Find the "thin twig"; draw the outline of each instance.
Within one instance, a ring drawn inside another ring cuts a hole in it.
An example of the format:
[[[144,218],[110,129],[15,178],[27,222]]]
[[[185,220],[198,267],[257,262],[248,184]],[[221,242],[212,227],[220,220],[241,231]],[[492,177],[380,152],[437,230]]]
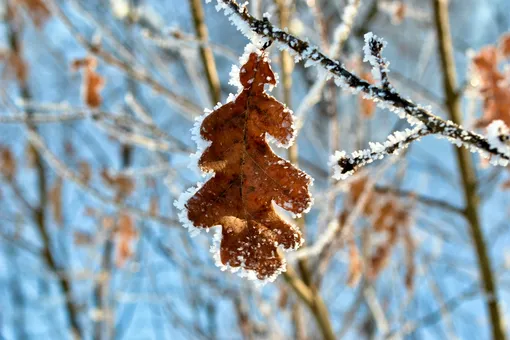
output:
[[[221,95],[220,84],[215,61],[211,48],[203,44],[202,43],[199,47],[202,63],[204,67],[209,89],[212,106],[221,101]],[[204,16],[204,12],[201,0],[189,0],[194,24],[198,39],[203,43],[207,42],[208,38],[208,32]]]

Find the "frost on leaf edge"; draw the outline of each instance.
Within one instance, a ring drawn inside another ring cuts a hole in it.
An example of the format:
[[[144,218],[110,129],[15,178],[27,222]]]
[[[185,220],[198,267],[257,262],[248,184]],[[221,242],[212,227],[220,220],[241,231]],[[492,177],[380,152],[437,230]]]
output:
[[[244,88],[239,81],[241,69],[237,64],[234,64],[230,72],[230,77],[229,84],[238,88],[237,94],[230,93],[226,100],[225,104],[218,103],[212,110],[206,108],[203,114],[196,118],[193,126],[190,130],[192,137],[197,146],[197,151],[191,155],[188,167],[206,178],[203,182],[198,182],[196,186],[189,188],[180,195],[174,202],[174,206],[179,210],[178,217],[184,228],[188,229],[190,237],[195,237],[202,232],[202,228],[196,226],[189,220],[186,205],[189,199],[195,195],[205,183],[214,177],[214,172],[204,171],[198,164],[203,152],[213,143],[201,137],[200,131],[203,121],[212,113],[223,106],[233,101],[235,101]],[[286,259],[281,256],[281,266],[270,276],[262,280],[258,279],[256,270],[245,269],[243,262],[240,267],[233,267],[222,263],[220,255],[222,236],[222,225],[212,226],[216,229],[210,251],[213,255],[215,261],[215,265],[223,271],[227,270],[233,273],[237,273],[241,277],[257,281],[257,285],[263,285],[269,282],[273,282],[280,274],[286,271]],[[293,145],[297,134],[295,123],[296,118],[293,112],[284,104],[286,109],[290,114],[292,118],[292,123],[291,128],[293,132],[286,143],[282,143],[266,132],[265,137],[271,151],[273,151],[270,144],[273,143],[278,146],[286,149]],[[299,171],[304,173],[307,180],[307,191],[310,196],[310,201],[308,205],[301,214],[297,214],[291,213],[292,217],[298,218],[310,211],[314,202],[310,189],[313,185],[314,179],[300,168]],[[260,56],[263,52],[253,43],[248,43],[245,48],[243,54],[239,59],[239,65],[244,65],[248,60],[251,53],[255,53]],[[293,231],[301,236],[301,242],[292,248],[285,249],[278,243],[277,248],[285,252],[299,249],[305,240],[297,226],[286,219],[275,209],[275,213],[289,224]],[[274,73],[276,85],[270,87],[264,92],[270,92],[278,83],[278,74]],[[267,95],[272,99],[278,100],[272,96]],[[293,166],[291,162],[283,160]],[[273,206],[277,204],[272,201]],[[279,207],[285,210],[285,207]],[[206,228],[207,232],[210,228]]]

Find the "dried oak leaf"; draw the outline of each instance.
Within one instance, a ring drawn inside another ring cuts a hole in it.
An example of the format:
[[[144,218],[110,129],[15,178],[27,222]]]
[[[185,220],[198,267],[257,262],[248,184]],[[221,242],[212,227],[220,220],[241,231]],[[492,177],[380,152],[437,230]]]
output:
[[[187,228],[207,228],[222,226],[215,237],[216,244],[211,251],[218,250],[215,256],[219,266],[234,271],[242,269],[241,276],[272,282],[285,268],[285,261],[277,252],[279,245],[284,249],[296,249],[304,242],[300,231],[282,219],[274,209],[272,202],[292,213],[299,214],[306,212],[312,202],[308,188],[312,180],[308,175],[274,153],[266,141],[266,133],[284,146],[289,145],[294,137],[292,112],[274,98],[264,92],[265,84],[276,86],[275,77],[265,53],[253,52],[245,56],[248,61],[240,68],[239,79],[242,87],[234,100],[220,107],[204,118],[200,128],[200,136],[211,143],[201,156],[198,164],[203,172],[214,172],[214,176],[202,186],[184,193],[175,205],[181,209],[180,218]]]
[[[89,107],[94,108],[98,108],[102,102],[102,98],[100,93],[104,86],[105,82],[104,78],[100,74],[96,72],[97,62],[96,58],[90,57],[86,57],[88,58],[74,60],[72,64],[72,70],[84,69],[84,74],[82,86],[82,96],[84,101]]]
[[[499,71],[498,66],[499,57],[497,48],[493,46],[486,46],[473,58],[473,64],[481,82],[480,93],[483,99],[484,107],[483,117],[476,123],[477,127],[485,127],[494,120],[501,120],[510,126],[510,84],[503,74]]]

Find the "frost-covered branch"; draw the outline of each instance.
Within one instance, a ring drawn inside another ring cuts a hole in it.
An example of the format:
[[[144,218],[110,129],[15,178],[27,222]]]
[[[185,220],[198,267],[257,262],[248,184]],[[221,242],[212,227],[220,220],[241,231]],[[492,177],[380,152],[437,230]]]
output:
[[[435,115],[429,110],[414,103],[410,100],[404,98],[395,90],[381,86],[372,85],[349,71],[339,62],[328,57],[313,45],[290,34],[283,30],[272,25],[267,16],[260,20],[255,18],[249,14],[245,6],[240,6],[235,0],[217,0],[216,10],[222,10],[232,23],[247,37],[255,43],[262,44],[272,40],[281,50],[288,50],[294,57],[296,62],[304,59],[308,65],[317,65],[326,70],[335,81],[337,85],[356,94],[362,92],[366,98],[370,99],[377,103],[379,107],[388,109],[398,114],[400,118],[406,118],[411,125],[424,124],[430,134],[440,135],[447,138],[454,144],[468,148],[472,151],[477,151],[485,158],[492,156],[493,162],[497,162],[501,159],[506,161],[510,159],[507,154],[502,153],[483,136],[474,132],[465,129],[450,121],[446,121]]]
[[[496,148],[500,153],[510,157],[510,130],[502,120],[494,120],[487,128],[487,138],[492,147]],[[495,165],[500,165],[504,166],[508,165],[508,159],[498,159],[492,160],[491,158],[491,162]]]
[[[396,131],[388,137],[387,141],[382,144],[380,143],[369,143],[370,148],[362,150],[355,151],[348,156],[344,151],[336,151],[336,153],[330,157],[330,166],[332,166],[334,170],[333,178],[340,180],[348,177],[354,173],[359,168],[369,164],[376,160],[384,158],[384,156],[392,154],[397,154],[402,150],[408,147],[413,142],[431,133],[423,124],[421,124],[412,129],[407,129],[404,131]]]
[[[364,35],[365,43],[363,50],[364,52],[364,57],[363,61],[366,62],[368,61],[372,67],[372,73],[374,80],[379,81],[383,89],[387,90],[391,90],[391,87],[388,76],[389,71],[388,67],[389,63],[386,59],[382,57],[382,51],[388,43],[370,32]]]

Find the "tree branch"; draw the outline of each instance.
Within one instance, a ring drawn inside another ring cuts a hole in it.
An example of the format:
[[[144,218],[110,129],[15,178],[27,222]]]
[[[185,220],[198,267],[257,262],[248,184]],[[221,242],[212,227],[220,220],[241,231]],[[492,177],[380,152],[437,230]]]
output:
[[[476,250],[481,280],[485,294],[490,297],[486,301],[493,339],[505,339],[504,327],[498,301],[498,292],[492,269],[491,261],[484,237],[478,210],[477,183],[475,169],[470,155],[467,150],[458,148],[456,152],[458,165],[461,175],[463,187],[465,204],[465,216],[471,228],[471,237]],[[442,69],[444,92],[445,90],[447,109],[451,119],[458,124],[462,122],[461,102],[456,90],[456,81],[455,66],[448,14],[448,0],[433,0],[435,25],[437,31],[438,45]]]
[[[389,88],[374,86],[345,69],[340,62],[329,58],[314,46],[272,25],[267,17],[262,20],[257,19],[250,15],[245,7],[238,4],[233,0],[217,0],[216,9],[223,11],[242,33],[252,40],[260,42],[273,41],[281,49],[289,50],[294,56],[296,61],[305,60],[309,64],[321,66],[330,76],[334,77],[336,83],[343,88],[350,90],[353,94],[364,93],[366,97],[378,103],[380,107],[388,109],[398,114],[401,118],[405,118],[413,125],[421,122],[429,130],[430,134],[436,134],[447,138],[458,146],[463,146],[473,151],[477,151],[487,158],[491,155],[509,161],[508,155],[503,154],[490,144],[484,136],[465,129],[451,121],[446,121],[435,115],[428,110],[403,97],[396,91]]]

